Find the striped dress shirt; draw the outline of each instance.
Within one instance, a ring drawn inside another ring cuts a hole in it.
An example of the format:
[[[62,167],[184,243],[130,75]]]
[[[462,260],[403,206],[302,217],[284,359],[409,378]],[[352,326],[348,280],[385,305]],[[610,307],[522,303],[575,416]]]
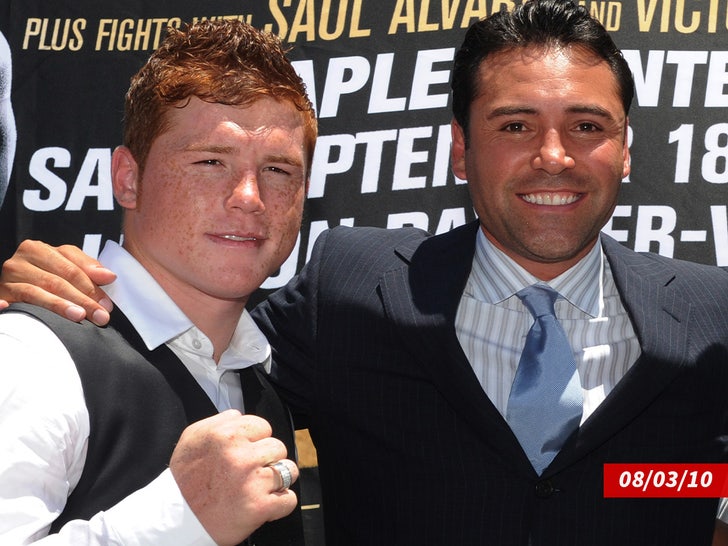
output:
[[[497,409],[505,416],[509,394],[527,334],[533,322],[532,315],[515,294],[523,288],[541,282],[499,250],[479,230],[472,269],[459,305],[455,323],[458,339],[482,387]],[[583,423],[640,356],[641,349],[627,312],[622,303],[600,243],[596,244],[589,254],[567,271],[546,283],[561,294],[555,305],[556,314],[571,344],[581,381],[584,397]]]

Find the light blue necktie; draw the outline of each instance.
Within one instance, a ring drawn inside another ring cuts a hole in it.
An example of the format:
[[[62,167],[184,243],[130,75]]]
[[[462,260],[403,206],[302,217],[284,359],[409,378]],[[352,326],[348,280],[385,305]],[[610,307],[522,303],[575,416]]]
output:
[[[528,334],[512,386],[507,408],[506,419],[539,476],[555,457],[568,437],[579,426],[583,409],[583,399],[580,381],[571,347],[563,329],[555,316],[554,303],[560,294],[546,285],[533,285],[516,293],[534,317],[535,321]]]

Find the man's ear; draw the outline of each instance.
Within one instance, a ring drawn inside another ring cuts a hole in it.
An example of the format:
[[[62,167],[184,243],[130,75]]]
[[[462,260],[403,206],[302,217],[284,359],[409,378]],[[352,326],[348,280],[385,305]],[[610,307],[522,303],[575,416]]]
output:
[[[467,179],[466,169],[465,165],[466,139],[463,129],[454,118],[451,122],[451,135],[452,139],[451,154],[451,168],[454,174],[459,178],[464,180]]]
[[[129,209],[136,209],[138,202],[139,192],[140,174],[139,167],[130,150],[124,146],[119,146],[113,151],[111,165],[112,183],[114,195],[117,201],[122,208]]]
[[[629,175],[631,171],[631,158],[629,146],[629,118],[627,118],[625,124],[625,129],[623,149],[623,168],[622,177],[623,179]]]

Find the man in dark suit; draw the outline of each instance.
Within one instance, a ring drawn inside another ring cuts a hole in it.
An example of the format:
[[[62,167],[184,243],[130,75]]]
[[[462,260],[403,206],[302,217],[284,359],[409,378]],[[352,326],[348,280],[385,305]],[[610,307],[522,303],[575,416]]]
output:
[[[318,450],[328,543],[338,545],[406,544],[509,545],[709,545],[714,528],[718,499],[604,499],[603,464],[728,462],[728,273],[720,269],[634,253],[599,232],[616,206],[621,180],[631,172],[627,132],[633,84],[629,68],[602,26],[570,1],[533,1],[473,25],[456,56],[453,77],[452,167],[456,175],[467,180],[479,221],[433,238],[416,231],[336,228],[319,238],[310,261],[299,277],[256,309],[253,315],[274,347],[273,381],[303,423],[308,425]],[[529,285],[547,285],[559,291],[556,312],[569,340],[580,379],[582,403],[578,425],[541,469],[529,459],[510,422],[509,398],[525,337],[534,319],[516,294]]]
[[[319,237],[309,263],[297,278],[252,313],[274,348],[273,380],[300,424],[309,427],[318,451],[328,545],[644,545],[709,545],[714,527],[718,499],[645,499],[603,498],[604,463],[668,463],[727,462],[728,444],[728,273],[718,268],[633,253],[599,232],[616,206],[620,183],[630,170],[627,129],[633,82],[626,63],[601,25],[584,9],[562,0],[535,0],[474,24],[457,55],[453,75],[452,165],[456,175],[467,179],[479,221],[432,238],[414,229],[336,228]],[[527,452],[510,410],[511,391],[520,367],[519,357],[535,320],[518,294],[532,285],[556,290],[555,314],[570,344],[580,401],[575,426],[558,440],[544,442],[545,464]],[[0,294],[36,296],[22,283]],[[34,269],[25,277],[49,286]],[[61,300],[48,298],[46,304],[60,310]],[[99,308],[77,297],[88,311]]]
[[[125,104],[124,143],[111,156],[111,177],[116,200],[124,210],[123,245],[107,242],[100,260],[120,274],[107,290],[115,305],[108,328],[100,329],[90,322],[72,323],[42,308],[20,303],[0,313],[0,444],[0,543],[25,544],[52,535],[53,544],[178,544],[304,546],[301,515],[292,486],[297,477],[291,416],[269,384],[264,367],[270,363],[270,347],[245,310],[248,297],[285,261],[294,246],[299,229],[317,129],[314,113],[302,81],[286,58],[279,40],[240,21],[222,21],[198,23],[180,30],[170,29],[163,43],[131,81]]]

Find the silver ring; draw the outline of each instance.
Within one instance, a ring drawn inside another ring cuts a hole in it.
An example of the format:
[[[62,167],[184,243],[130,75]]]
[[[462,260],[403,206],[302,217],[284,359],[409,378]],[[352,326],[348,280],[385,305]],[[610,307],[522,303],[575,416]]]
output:
[[[281,480],[281,485],[278,491],[282,491],[289,488],[292,483],[292,474],[287,464],[281,461],[279,461],[270,465],[269,466],[277,472]]]

